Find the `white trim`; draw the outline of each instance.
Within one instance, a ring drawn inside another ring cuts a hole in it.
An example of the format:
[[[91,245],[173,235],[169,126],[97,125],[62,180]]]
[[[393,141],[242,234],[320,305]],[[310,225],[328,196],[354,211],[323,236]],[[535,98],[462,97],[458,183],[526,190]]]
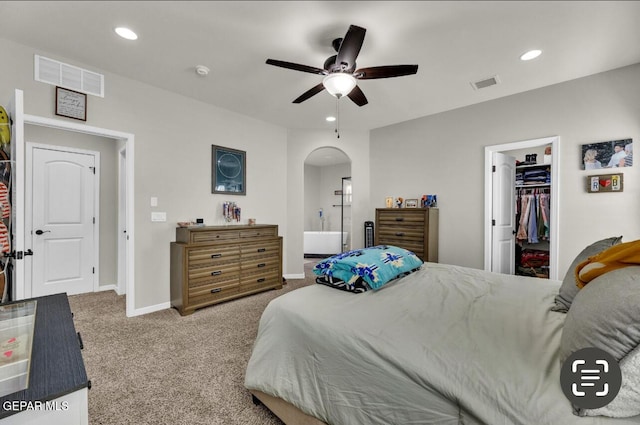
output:
[[[25,141],[25,154],[26,158],[25,171],[25,206],[24,210],[25,216],[25,250],[33,249],[33,240],[32,236],[33,226],[33,153],[34,149],[40,149],[94,156],[94,166],[97,170],[94,181],[94,210],[95,224],[93,227],[93,237],[94,245],[93,262],[95,269],[92,288],[94,292],[98,291],[100,284],[100,252],[99,248],[100,244],[99,232],[100,224],[100,183],[101,159],[99,151],[90,150]],[[32,257],[24,257],[30,259],[30,266],[25,268],[25,298],[33,297],[32,280],[33,275],[32,271],[33,263]]]
[[[100,285],[96,291],[96,292],[100,292],[112,290],[118,294],[119,295],[123,295],[118,292],[117,284],[108,284],[106,285]]]
[[[287,274],[282,276],[286,279],[303,279],[305,278],[305,274],[303,273],[299,274]]]
[[[558,269],[559,249],[559,208],[560,198],[559,194],[560,182],[559,164],[560,164],[560,136],[550,136],[542,138],[497,145],[485,146],[485,170],[484,174],[485,182],[485,202],[484,225],[484,269],[490,272],[492,260],[491,229],[492,193],[492,156],[493,152],[500,152],[512,150],[523,149],[552,144],[551,180],[550,233],[550,279],[558,280],[559,271]]]
[[[126,209],[127,199],[126,195],[127,191],[126,160],[126,145],[118,150],[118,202],[118,217],[116,235],[118,253],[117,266],[117,293],[120,295],[126,293],[126,284],[127,280],[126,269],[127,241],[125,232],[127,224],[127,213]]]
[[[136,316],[148,314],[158,311],[169,309],[172,307],[169,301],[164,303],[154,305],[133,310],[132,314],[129,314],[129,311],[127,311],[127,317],[131,317]]]
[[[72,131],[119,140],[123,140],[127,149],[126,165],[127,169],[127,203],[126,207],[127,211],[127,228],[129,247],[127,251],[126,314],[128,318],[138,314],[135,305],[135,257],[134,253],[135,241],[135,225],[134,168],[134,135],[132,134],[90,126],[83,124],[55,119],[24,114],[24,124],[29,124],[69,131]],[[16,93],[22,94],[22,90],[16,90]]]

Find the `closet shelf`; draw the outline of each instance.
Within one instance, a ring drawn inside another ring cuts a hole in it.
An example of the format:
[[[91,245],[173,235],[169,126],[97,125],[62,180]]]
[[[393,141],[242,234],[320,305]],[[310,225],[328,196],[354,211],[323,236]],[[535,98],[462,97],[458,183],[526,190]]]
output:
[[[551,183],[541,183],[537,184],[533,184],[519,185],[514,186],[519,189],[520,188],[526,188],[545,187],[550,187],[551,185]]]

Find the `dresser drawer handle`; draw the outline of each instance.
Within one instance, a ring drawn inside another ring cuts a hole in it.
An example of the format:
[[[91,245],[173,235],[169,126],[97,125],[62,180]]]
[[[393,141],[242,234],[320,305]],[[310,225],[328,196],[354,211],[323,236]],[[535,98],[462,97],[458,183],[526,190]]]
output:
[[[260,278],[255,282],[259,283],[263,282],[267,279],[265,278]]]
[[[211,258],[218,258],[222,257],[222,254],[218,253],[219,254],[213,254],[212,253]]]
[[[396,216],[395,221],[399,221],[400,223],[400,221],[404,221],[404,217],[397,217]]]
[[[211,272],[211,276],[217,276],[222,274],[222,271],[218,270],[219,271],[215,271]]]
[[[261,268],[266,266],[266,263],[261,263],[256,266],[259,268]]]
[[[395,236],[404,236],[404,232],[397,232],[396,231]]]
[[[220,288],[215,288],[210,291],[212,294],[215,293],[221,292],[223,290]]]
[[[266,248],[259,248],[258,247],[257,252],[265,252],[266,250]]]

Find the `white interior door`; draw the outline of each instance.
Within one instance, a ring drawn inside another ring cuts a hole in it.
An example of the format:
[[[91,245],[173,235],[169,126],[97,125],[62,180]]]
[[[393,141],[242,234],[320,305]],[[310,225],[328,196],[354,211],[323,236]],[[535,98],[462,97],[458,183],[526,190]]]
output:
[[[493,163],[492,184],[493,188],[492,213],[492,267],[490,271],[507,274],[515,274],[515,238],[514,233],[516,229],[515,222],[515,158],[498,152],[493,152]]]
[[[95,203],[95,165],[96,160],[95,155],[33,147],[32,159],[32,243],[34,255],[32,261],[32,297],[64,292],[70,295],[93,291],[96,261],[94,249]]]

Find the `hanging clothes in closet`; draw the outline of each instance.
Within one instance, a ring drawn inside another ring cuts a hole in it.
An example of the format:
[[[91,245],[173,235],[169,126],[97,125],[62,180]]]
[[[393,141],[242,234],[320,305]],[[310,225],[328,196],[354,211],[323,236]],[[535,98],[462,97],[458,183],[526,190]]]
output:
[[[549,250],[532,248],[540,245],[527,245],[549,241],[550,205],[550,194],[548,188],[518,188],[516,199],[516,222],[518,226],[516,234],[516,274],[548,278],[549,266]],[[523,249],[524,245],[528,247]]]
[[[519,242],[526,241],[529,243],[537,243],[543,240],[549,240],[550,196],[548,189],[543,189],[537,188],[533,189],[525,188],[521,188],[517,190],[516,203],[516,223],[518,223],[518,229],[516,234],[516,238]]]

